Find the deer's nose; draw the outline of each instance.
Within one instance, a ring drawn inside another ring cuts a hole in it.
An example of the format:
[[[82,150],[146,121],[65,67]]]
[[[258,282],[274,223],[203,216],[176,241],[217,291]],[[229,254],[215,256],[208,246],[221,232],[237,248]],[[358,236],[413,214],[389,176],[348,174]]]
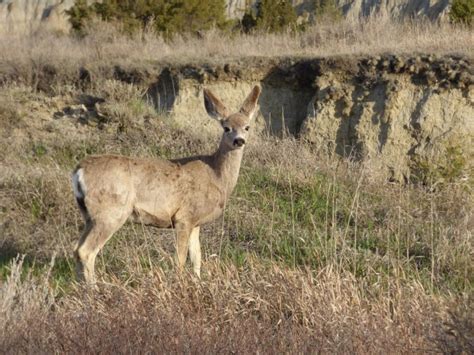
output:
[[[241,138],[235,138],[233,142],[234,146],[241,147],[245,144],[245,139]]]

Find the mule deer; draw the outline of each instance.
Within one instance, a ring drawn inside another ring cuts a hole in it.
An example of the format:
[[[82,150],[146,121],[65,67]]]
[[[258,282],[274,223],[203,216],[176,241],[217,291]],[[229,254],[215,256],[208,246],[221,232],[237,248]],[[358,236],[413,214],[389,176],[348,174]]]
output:
[[[208,156],[197,156],[174,160],[133,158],[124,156],[108,155],[90,156],[81,161],[73,173],[72,177],[74,193],[80,210],[85,220],[84,230],[75,250],[78,278],[91,284],[95,283],[94,267],[96,255],[116,231],[129,219],[135,222],[152,225],[163,228],[175,228],[177,238],[176,242],[178,268],[181,269],[185,266],[188,250],[195,274],[200,278],[201,256],[199,236],[200,226],[217,218],[223,211],[226,201],[236,185],[250,123],[257,110],[257,103],[261,90],[259,86],[255,86],[237,113],[231,114],[220,100],[208,90],[204,89],[204,104],[209,115],[220,121],[224,131],[217,152]]]

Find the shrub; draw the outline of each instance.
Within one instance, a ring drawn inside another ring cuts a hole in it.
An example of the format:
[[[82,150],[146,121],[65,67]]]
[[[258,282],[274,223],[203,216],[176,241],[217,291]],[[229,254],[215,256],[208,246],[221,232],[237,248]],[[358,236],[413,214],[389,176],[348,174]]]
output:
[[[84,22],[90,18],[90,11],[85,0],[77,0],[74,5],[70,9],[65,12],[69,15],[69,21],[74,31],[81,31],[83,26]]]
[[[255,12],[251,10],[245,14],[242,20],[242,27],[245,32],[248,32],[254,30],[258,30],[264,32],[280,33],[289,29],[292,30],[296,29],[297,23],[297,16],[290,0],[261,0],[258,4]]]
[[[324,21],[336,21],[342,19],[342,13],[341,8],[339,8],[334,0],[314,0],[315,18],[317,22]]]
[[[473,25],[474,11],[474,0],[454,0],[449,14],[451,21],[457,23],[461,23],[469,25]]]
[[[78,0],[68,12],[72,26],[77,31],[82,31],[85,25],[95,17],[108,22],[119,22],[123,27],[124,32],[131,33],[149,26],[158,32],[169,36],[178,33],[191,33],[203,30],[207,30],[213,27],[224,28],[228,25],[225,14],[225,0],[173,0],[169,1],[163,0],[134,0],[130,1],[108,0],[88,6],[85,0]]]
[[[411,169],[413,174],[412,181],[416,183],[421,183],[427,185],[437,185],[441,183],[453,183],[458,181],[465,175],[470,176],[467,172],[469,169],[465,156],[465,154],[461,146],[454,144],[447,144],[445,148],[445,158],[425,157],[415,156],[412,162]]]

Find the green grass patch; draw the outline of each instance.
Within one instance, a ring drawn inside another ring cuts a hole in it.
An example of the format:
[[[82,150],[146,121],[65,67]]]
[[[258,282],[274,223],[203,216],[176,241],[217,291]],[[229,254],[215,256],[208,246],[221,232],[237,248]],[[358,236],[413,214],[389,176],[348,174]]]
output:
[[[23,259],[21,275],[22,280],[25,280],[28,275],[35,277],[40,277],[49,274],[49,279],[52,287],[61,292],[66,292],[72,287],[72,282],[75,278],[75,262],[72,258],[58,257],[51,260],[45,260],[27,255],[22,256],[18,254],[5,253],[0,258],[0,280],[5,281],[11,273],[11,266],[13,261]]]
[[[379,194],[369,193],[365,186],[357,186],[352,182],[332,179],[324,174],[316,175],[304,181],[299,181],[290,173],[278,174],[271,170],[243,168],[238,185],[227,211],[229,236],[222,249],[223,257],[240,266],[244,265],[249,257],[255,256],[294,268],[309,268],[317,271],[329,266],[350,272],[356,277],[371,282],[379,282],[381,278],[398,278],[418,281],[427,289],[442,292],[449,290],[461,292],[472,287],[472,280],[466,277],[466,270],[472,269],[465,265],[454,271],[443,266],[448,263],[437,256],[437,246],[441,237],[441,225],[435,220],[424,220],[422,224],[417,220],[394,216],[395,209],[390,207],[386,198],[386,191],[380,190]],[[460,250],[458,260],[466,259]]]

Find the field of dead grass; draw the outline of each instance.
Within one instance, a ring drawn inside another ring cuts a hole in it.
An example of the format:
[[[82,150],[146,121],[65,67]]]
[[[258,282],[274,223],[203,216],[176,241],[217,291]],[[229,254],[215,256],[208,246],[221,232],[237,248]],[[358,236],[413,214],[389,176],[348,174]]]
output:
[[[40,32],[29,36],[4,35],[0,37],[0,81],[10,80],[34,84],[38,79],[39,72],[45,67],[54,67],[64,84],[77,75],[77,68],[81,66],[93,71],[100,71],[114,65],[131,66],[151,63],[196,64],[202,63],[221,64],[227,61],[257,57],[310,57],[363,55],[432,53],[438,55],[456,54],[469,57],[473,56],[474,41],[473,30],[467,27],[454,26],[447,23],[440,24],[428,22],[404,22],[394,21],[384,17],[376,17],[361,21],[352,21],[348,20],[311,27],[306,32],[295,34],[258,34],[252,35],[238,34],[228,35],[215,30],[204,33],[198,37],[190,35],[179,37],[166,41],[150,32],[137,33],[134,37],[121,35],[115,26],[99,23],[88,29],[84,38]]]
[[[83,64],[110,65],[117,61],[127,62],[161,60],[190,62],[258,55],[311,55],[419,51],[471,55],[472,31],[448,27],[445,32],[412,25],[410,37],[394,27],[367,24],[356,27],[316,29],[300,36],[238,36],[222,44],[212,32],[200,40],[178,39],[173,45],[145,36],[138,42],[106,32],[78,40],[65,37],[0,38],[0,66],[3,74],[17,73],[18,81],[4,81],[0,90],[0,345],[2,352],[232,352],[430,353],[434,352],[469,353],[474,347],[472,211],[472,187],[465,180],[431,187],[391,183],[370,171],[370,167],[322,155],[313,147],[292,137],[279,138],[254,133],[245,154],[239,182],[223,217],[202,230],[204,264],[202,280],[196,280],[191,273],[176,275],[173,259],[174,232],[127,224],[106,246],[97,261],[100,291],[94,292],[74,283],[72,252],[82,224],[70,187],[70,170],[87,154],[110,152],[131,155],[176,157],[213,151],[218,138],[204,136],[197,130],[177,128],[170,118],[156,113],[135,85],[97,77],[87,89],[63,84],[48,93],[36,89],[34,67],[49,62],[64,70],[64,78]],[[65,108],[82,102],[86,96],[105,99],[101,107],[105,120],[99,125]],[[393,31],[392,36],[381,37],[380,31]]]

